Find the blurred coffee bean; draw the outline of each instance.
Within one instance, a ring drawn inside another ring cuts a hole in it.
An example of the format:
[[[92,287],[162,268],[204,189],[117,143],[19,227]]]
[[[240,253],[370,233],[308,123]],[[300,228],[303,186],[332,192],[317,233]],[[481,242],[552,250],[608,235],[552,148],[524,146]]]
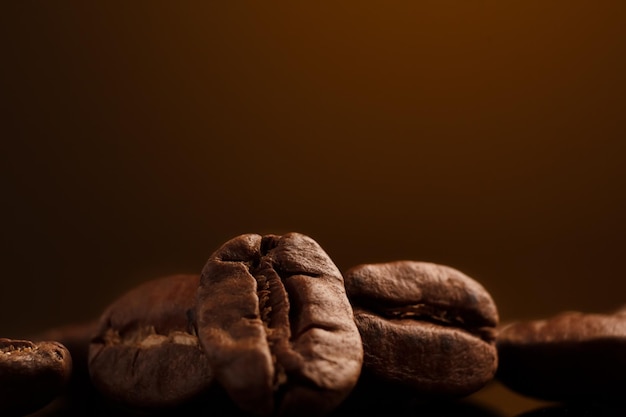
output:
[[[50,402],[63,391],[69,379],[71,373],[72,363],[70,354],[64,346],[56,342],[40,342],[36,343],[24,340],[14,340],[1,338],[0,343],[0,415],[24,415],[39,409]]]
[[[172,408],[191,401],[207,392],[213,383],[213,373],[197,338],[193,311],[200,277],[196,275],[176,275],[147,282],[127,292],[108,307],[101,317],[98,329],[89,349],[89,371],[93,382],[99,392],[116,402],[130,408],[151,409]]]
[[[99,324],[98,320],[87,321],[87,322],[71,324],[57,327],[48,330],[33,337],[34,341],[43,340],[49,340],[56,341],[64,345],[69,351],[72,357],[72,362],[73,366],[72,377],[77,379],[77,383],[85,383],[89,381],[88,370],[88,356],[89,346],[92,339],[96,334]]]
[[[578,312],[564,312],[550,319],[513,323],[503,328],[498,334],[497,343],[500,361],[497,377],[507,386],[513,390],[525,395],[547,400],[574,402],[615,402],[626,401],[626,316],[622,314],[586,314]]]

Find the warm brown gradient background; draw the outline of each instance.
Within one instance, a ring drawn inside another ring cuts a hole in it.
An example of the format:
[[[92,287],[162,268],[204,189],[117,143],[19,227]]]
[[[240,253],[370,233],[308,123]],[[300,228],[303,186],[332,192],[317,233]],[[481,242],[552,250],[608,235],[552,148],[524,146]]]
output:
[[[148,278],[178,272],[199,272],[209,254],[224,241],[241,233],[300,231],[318,240],[342,270],[357,263],[407,259],[451,264],[482,282],[495,298],[503,320],[542,317],[566,309],[606,312],[625,303],[626,161],[626,2],[486,1],[366,2],[299,4],[224,2],[209,5],[151,2],[51,4],[45,2],[2,12],[1,100],[2,280],[0,333],[10,336],[93,316],[121,292]]]

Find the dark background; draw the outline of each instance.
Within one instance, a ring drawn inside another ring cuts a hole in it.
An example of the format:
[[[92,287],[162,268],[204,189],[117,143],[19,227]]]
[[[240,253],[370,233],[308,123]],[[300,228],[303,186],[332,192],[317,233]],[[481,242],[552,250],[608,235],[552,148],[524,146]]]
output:
[[[199,272],[209,254],[226,240],[242,233],[303,232],[318,240],[342,270],[359,263],[411,259],[450,264],[478,280],[493,294],[503,321],[549,316],[563,310],[608,311],[626,303],[623,265],[626,225],[625,173],[626,2],[440,1],[411,2],[392,1],[270,5],[258,3],[181,4],[176,2],[27,3],[2,6],[0,70],[2,273],[0,335],[13,337],[96,316],[115,296],[146,279],[178,272]]]

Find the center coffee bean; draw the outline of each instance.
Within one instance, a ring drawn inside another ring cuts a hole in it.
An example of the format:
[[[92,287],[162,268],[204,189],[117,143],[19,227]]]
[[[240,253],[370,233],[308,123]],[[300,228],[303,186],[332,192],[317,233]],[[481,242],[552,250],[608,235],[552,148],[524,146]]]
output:
[[[345,277],[347,291],[354,308],[356,321],[363,340],[365,356],[364,361],[364,371],[368,374],[370,382],[384,386],[391,384],[407,388],[422,397],[464,396],[480,388],[494,376],[497,365],[494,331],[498,321],[496,306],[487,291],[478,283],[455,269],[440,265],[409,261],[399,261],[380,264],[359,265],[347,271]]]
[[[0,416],[24,415],[41,408],[61,393],[68,381],[71,373],[72,363],[70,354],[64,346],[56,342],[42,342],[34,343],[30,341],[0,338]]]
[[[342,275],[328,256],[314,240],[301,234],[291,233],[283,236],[246,234],[230,240],[213,253],[203,269],[197,303],[198,334],[217,378],[232,399],[241,409],[260,415],[320,415],[330,410],[340,403],[356,383],[360,372],[363,354],[361,341],[345,291]]]
[[[199,283],[199,275],[177,275],[150,281],[131,290],[111,304],[102,315],[96,337],[92,341],[89,352],[89,369],[93,383],[100,392],[115,401],[130,407],[151,408],[174,407],[185,403],[207,392],[214,379],[205,354],[198,342],[193,315],[196,293]]]
[[[530,321],[513,323],[505,327],[499,332],[497,341],[500,363],[497,376],[508,387],[523,394],[543,399],[574,402],[596,401],[607,402],[621,401],[626,402],[626,318],[623,310],[612,314],[586,314],[578,312],[566,312],[545,320]]]

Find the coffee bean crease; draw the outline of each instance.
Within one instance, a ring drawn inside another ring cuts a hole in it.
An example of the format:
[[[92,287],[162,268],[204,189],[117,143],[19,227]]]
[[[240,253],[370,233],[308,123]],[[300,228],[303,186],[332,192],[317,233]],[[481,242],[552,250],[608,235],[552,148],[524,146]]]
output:
[[[487,342],[493,342],[495,339],[495,329],[491,327],[483,320],[479,321],[473,320],[469,320],[464,316],[466,312],[458,310],[447,310],[441,307],[423,304],[411,305],[393,308],[380,308],[370,309],[371,312],[378,313],[383,317],[392,320],[411,320],[417,322],[423,322],[446,327],[454,328],[466,332],[479,338]]]
[[[257,414],[268,415],[273,413],[288,414],[294,411],[309,413],[330,407],[346,394],[358,377],[362,355],[362,347],[346,295],[341,274],[325,252],[311,238],[295,233],[280,236],[242,235],[227,242],[211,255],[203,270],[197,300],[198,334],[219,380],[234,401],[243,409]],[[324,405],[322,391],[330,399]]]

